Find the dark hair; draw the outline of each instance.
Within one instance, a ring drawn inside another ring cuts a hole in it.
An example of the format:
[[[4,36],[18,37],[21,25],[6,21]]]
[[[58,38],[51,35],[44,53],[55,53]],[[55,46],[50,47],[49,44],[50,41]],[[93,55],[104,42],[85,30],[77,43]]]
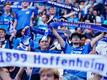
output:
[[[78,33],[72,33],[71,37],[68,38],[71,39],[75,36],[78,36],[81,40],[82,36],[82,35]]]
[[[6,2],[4,5],[4,6],[9,5],[11,6],[11,3],[10,2]]]
[[[0,28],[0,30],[4,31],[6,34],[6,30],[2,28]]]
[[[46,15],[46,19],[49,20],[49,15],[47,14],[43,14]]]
[[[87,36],[83,34],[82,33],[81,38],[83,38],[87,39]]]

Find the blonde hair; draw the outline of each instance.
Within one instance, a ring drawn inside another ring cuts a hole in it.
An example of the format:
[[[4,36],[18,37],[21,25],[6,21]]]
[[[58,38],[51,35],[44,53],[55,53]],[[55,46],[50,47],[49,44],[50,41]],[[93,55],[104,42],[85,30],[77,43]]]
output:
[[[54,78],[59,80],[59,71],[57,69],[49,68],[41,68],[39,72],[40,74],[40,75],[44,72],[51,71],[53,73],[54,77]]]

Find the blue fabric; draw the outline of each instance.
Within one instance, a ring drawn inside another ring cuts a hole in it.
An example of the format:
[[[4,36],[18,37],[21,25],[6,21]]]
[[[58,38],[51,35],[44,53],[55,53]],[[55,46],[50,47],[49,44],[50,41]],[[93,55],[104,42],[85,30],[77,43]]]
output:
[[[100,40],[107,42],[107,37],[103,38]]]
[[[64,53],[71,54],[87,54],[91,51],[91,47],[90,43],[87,44],[80,47],[74,48],[67,43],[65,44]]]
[[[53,22],[49,24],[50,29],[51,28],[54,27],[56,30],[58,27],[59,26],[71,26],[71,27],[75,25],[75,27],[85,28],[89,28],[90,30],[90,28],[94,30],[96,30],[102,32],[107,32],[107,28],[103,26],[92,24],[80,23],[66,22]]]
[[[74,48],[67,43],[65,43],[64,52],[66,54],[87,54],[91,51],[91,47],[90,43],[82,46],[80,47]],[[64,74],[67,73],[71,74],[75,76],[86,78],[86,72],[79,71],[71,70],[64,70]]]
[[[0,15],[0,21],[6,22],[7,21],[8,22],[13,21],[13,17],[10,15],[6,15],[4,12],[1,17]],[[9,34],[9,30],[10,24],[2,24],[4,25],[0,25],[0,29],[1,28],[5,30],[7,34]]]
[[[6,40],[2,42],[2,48],[6,48],[10,49],[10,44],[8,40]]]
[[[21,48],[17,48],[24,38],[25,37],[19,37],[21,38],[17,38],[13,40],[13,45],[14,43],[13,48],[14,49],[23,50]],[[29,44],[31,48],[34,48],[34,44],[33,40],[30,39]]]
[[[20,9],[22,10],[19,10],[16,14],[17,23],[16,30],[18,30],[22,29],[27,26],[30,26],[30,19],[32,14],[32,10],[30,9],[24,10]]]

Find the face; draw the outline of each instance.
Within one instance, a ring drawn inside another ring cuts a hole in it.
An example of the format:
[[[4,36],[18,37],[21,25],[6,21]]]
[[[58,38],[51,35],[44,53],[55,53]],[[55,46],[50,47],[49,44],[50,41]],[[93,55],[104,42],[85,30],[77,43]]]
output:
[[[42,19],[43,22],[47,21],[46,15],[44,15],[43,14]]]
[[[5,32],[2,30],[0,30],[0,38],[6,37],[5,36]]]
[[[53,15],[55,14],[55,8],[53,7],[52,6],[49,10],[50,14]]]
[[[84,45],[86,40],[85,36],[84,38],[83,36],[81,40],[81,45]]]
[[[27,8],[29,6],[29,2],[22,2],[22,6],[23,8]]]
[[[65,1],[66,4],[70,4],[71,2],[71,0],[65,0]]]
[[[56,80],[54,77],[54,73],[53,75],[52,71],[48,70],[49,71],[45,71],[40,74],[40,80]]]
[[[45,41],[47,40],[43,41],[40,41],[39,45],[42,51],[43,50],[47,50],[49,47],[49,42],[50,44],[49,40]]]
[[[4,8],[5,11],[10,11],[11,8],[10,5],[6,5]]]
[[[73,44],[74,43],[80,43],[81,40],[80,39],[78,36],[73,36],[71,40]]]
[[[82,33],[82,32],[81,28],[77,28],[76,32],[80,34]]]
[[[93,13],[96,17],[97,14],[97,11],[95,10],[94,9]]]
[[[82,5],[84,5],[84,1],[79,3]]]

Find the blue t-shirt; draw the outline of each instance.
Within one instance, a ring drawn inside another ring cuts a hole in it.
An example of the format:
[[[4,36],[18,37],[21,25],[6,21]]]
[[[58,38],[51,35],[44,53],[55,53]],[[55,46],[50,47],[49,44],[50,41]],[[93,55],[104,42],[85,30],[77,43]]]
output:
[[[76,48],[74,48],[70,45],[67,43],[66,42],[64,49],[63,50],[65,54],[87,54],[91,51],[91,47],[90,43],[84,45]]]
[[[63,51],[64,51],[65,54],[87,54],[91,51],[91,47],[90,43],[84,45],[80,47],[74,48],[67,43],[66,43]],[[64,74],[69,74],[80,77],[85,78],[86,78],[87,75],[86,72],[73,70],[64,70]]]
[[[27,26],[30,26],[30,21],[32,14],[33,11],[30,9],[28,9],[24,10],[23,9],[19,10],[16,14],[16,17],[17,21],[16,30],[20,30]]]
[[[6,40],[2,42],[2,48],[6,48],[9,49],[10,47],[10,42],[7,40]]]
[[[4,13],[3,13],[1,17],[0,15],[0,21],[5,22],[3,23],[8,22],[12,22],[13,20],[13,18],[11,14],[9,15],[8,15]],[[10,34],[9,33],[10,24],[2,24],[1,26],[0,24],[0,28],[4,29],[6,32],[6,34]]]

